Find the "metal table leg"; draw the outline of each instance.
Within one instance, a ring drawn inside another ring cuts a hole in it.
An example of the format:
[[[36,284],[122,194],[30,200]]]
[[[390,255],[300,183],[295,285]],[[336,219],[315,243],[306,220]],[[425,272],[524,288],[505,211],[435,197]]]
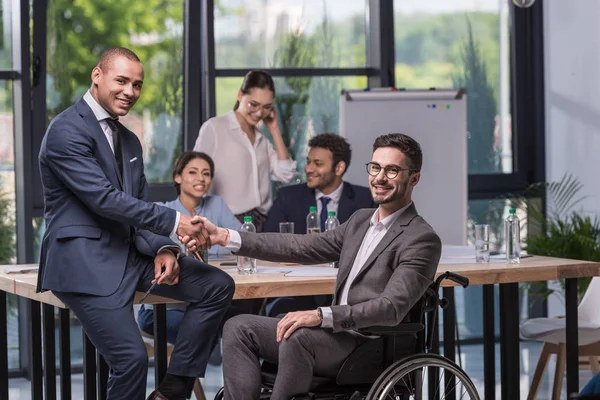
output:
[[[567,397],[571,394],[579,392],[579,376],[578,353],[578,317],[577,278],[566,279],[566,291],[565,295],[566,301],[566,356],[567,392]]]
[[[456,311],[455,307],[454,288],[452,287],[445,287],[443,290],[443,296],[448,300],[449,304],[447,308],[443,312],[443,330],[444,356],[454,362],[456,359],[456,353],[455,349],[456,345],[455,335]],[[444,398],[450,400],[456,400],[456,394],[453,389],[456,387],[455,376],[445,375],[445,387],[449,389]]]
[[[43,400],[43,375],[42,354],[41,309],[40,303],[33,300],[29,300],[28,303],[30,309],[29,330],[30,373],[31,385],[31,395],[32,400]]]
[[[59,309],[60,332],[59,348],[60,356],[60,382],[61,400],[71,400],[71,369],[70,346],[70,314],[68,309]]]
[[[55,310],[53,305],[43,304],[43,326],[44,370],[44,380],[45,384],[44,389],[46,400],[56,400],[56,361],[55,338]]]
[[[519,316],[518,283],[509,283],[500,285],[500,339],[502,400],[512,400],[520,398],[520,359],[519,336]]]
[[[84,396],[85,400],[97,400],[96,393],[96,350],[95,348],[85,333],[83,331],[83,359],[84,391]]]
[[[7,293],[3,291],[0,291],[0,399],[8,399],[9,388],[8,379],[8,356],[7,323]]]
[[[155,351],[155,384],[157,388],[162,381],[167,371],[167,352],[166,329],[166,304],[154,304],[154,329]]]
[[[496,383],[495,376],[495,312],[494,285],[483,285],[483,330],[484,340],[483,346],[484,366],[484,398],[487,400],[495,400],[495,387]]]

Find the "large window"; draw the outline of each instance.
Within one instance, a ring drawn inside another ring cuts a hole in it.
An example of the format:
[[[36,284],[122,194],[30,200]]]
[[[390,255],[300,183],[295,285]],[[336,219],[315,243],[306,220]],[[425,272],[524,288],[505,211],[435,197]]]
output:
[[[0,265],[12,264],[16,262],[15,225],[15,190],[14,157],[14,133],[13,122],[14,118],[13,109],[12,81],[0,81]],[[12,295],[8,295],[8,363],[8,368],[13,369],[19,367],[19,357],[18,312],[16,297]]]
[[[291,152],[292,157],[297,160],[297,170],[300,178],[304,178],[304,166],[308,142],[314,135],[325,132],[338,133],[339,94],[342,89],[364,88],[367,84],[367,78],[358,76],[332,77],[308,77],[288,76],[288,77],[274,77],[277,95],[275,101],[283,139]],[[243,78],[218,78],[216,82],[217,115],[222,115],[232,109]],[[264,132],[268,135],[268,131]]]
[[[11,18],[9,6],[10,0],[0,0],[0,70],[10,70],[12,66],[11,36]]]
[[[425,2],[395,1],[395,68],[396,86],[410,88],[450,87],[467,89],[468,168],[469,174],[509,173],[513,172],[511,121],[509,110],[510,98],[508,32],[509,27],[508,10],[508,1],[486,0],[479,1],[461,0],[447,1],[440,0]]]
[[[303,68],[362,67],[366,65],[366,33],[365,20],[366,2],[353,0],[225,0],[216,2],[214,27],[215,43],[215,68],[262,68],[299,67]]]
[[[149,182],[170,182],[173,161],[182,148],[183,64],[183,0],[155,0],[143,1],[127,0],[110,3],[87,1],[50,0],[48,5],[47,66],[47,113],[48,121],[78,100],[91,87],[90,74],[103,50],[117,46],[128,47],[139,56],[145,66],[145,81],[141,97],[130,113],[119,120],[136,134],[143,146],[146,177]]]
[[[368,87],[367,76],[367,24],[366,20],[367,2],[356,0],[308,0],[299,2],[290,0],[224,0],[215,5],[214,33],[215,41],[215,68],[218,77],[215,81],[215,100],[215,111],[218,116],[231,110],[235,102],[245,71],[252,69],[267,69],[273,72],[276,88],[275,102],[283,138],[293,158],[297,160],[299,178],[304,176],[303,169],[308,140],[314,135],[325,132],[338,133],[339,96],[342,89],[360,89]],[[335,69],[335,75],[330,74],[329,69]]]

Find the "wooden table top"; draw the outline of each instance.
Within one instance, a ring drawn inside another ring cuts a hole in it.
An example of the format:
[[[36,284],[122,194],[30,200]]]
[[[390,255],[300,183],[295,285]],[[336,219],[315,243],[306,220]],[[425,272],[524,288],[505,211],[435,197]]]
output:
[[[519,265],[495,262],[487,264],[466,263],[456,264],[439,264],[438,269],[438,274],[448,271],[456,273],[469,278],[471,285],[540,281],[581,277],[600,276],[600,263],[548,257],[535,256],[522,259]],[[329,294],[333,293],[336,277],[289,277],[280,272],[268,273],[261,273],[253,275],[241,275],[236,272],[235,267],[228,267],[223,269],[234,278],[236,284],[235,299],[263,298],[272,297]],[[36,293],[37,272],[32,272],[7,274],[3,271],[5,266],[0,266],[0,290],[59,307],[66,308],[51,292]],[[146,303],[172,303],[177,301],[151,295],[147,299]],[[258,264],[266,266],[281,266],[281,264],[259,261]],[[446,280],[442,286],[454,286],[453,282]],[[143,293],[138,292],[135,300],[137,304]],[[23,267],[34,267],[37,265],[23,265]],[[220,262],[215,262],[214,266],[220,266]]]

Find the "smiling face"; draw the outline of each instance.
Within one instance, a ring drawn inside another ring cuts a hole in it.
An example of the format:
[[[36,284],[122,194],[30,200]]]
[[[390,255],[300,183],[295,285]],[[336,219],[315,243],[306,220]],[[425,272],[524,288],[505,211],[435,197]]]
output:
[[[238,92],[239,107],[236,111],[241,115],[248,124],[254,126],[258,124],[262,119],[267,117],[272,112],[273,108],[274,95],[272,91],[266,88],[253,88],[248,91],[248,94],[245,94],[241,91]]]
[[[420,172],[413,172],[412,174],[407,170],[400,171],[395,178],[391,179],[386,176],[385,169],[388,166],[395,166],[405,170],[409,168],[407,160],[405,156],[399,149],[392,147],[380,147],[373,152],[372,161],[382,167],[380,171],[376,176],[369,175],[369,184],[374,202],[380,205],[399,209],[411,201],[412,192],[419,180],[420,176]]]
[[[328,194],[337,188],[341,182],[343,173],[345,168],[345,162],[340,162],[334,169],[333,162],[333,153],[328,149],[317,147],[311,147],[309,151],[304,169],[306,174],[308,188],[318,189],[327,194]]]
[[[194,158],[184,167],[182,173],[174,177],[175,182],[180,185],[181,198],[186,197],[194,199],[198,203],[199,203],[204,194],[208,191],[212,179],[210,167],[206,160],[199,158]]]
[[[93,84],[91,89],[91,93],[100,106],[104,108],[112,117],[125,116],[137,101],[140,97],[144,76],[144,71],[141,63],[130,59],[124,56],[116,56],[107,62],[107,66],[103,70],[97,65],[92,72],[92,78]]]

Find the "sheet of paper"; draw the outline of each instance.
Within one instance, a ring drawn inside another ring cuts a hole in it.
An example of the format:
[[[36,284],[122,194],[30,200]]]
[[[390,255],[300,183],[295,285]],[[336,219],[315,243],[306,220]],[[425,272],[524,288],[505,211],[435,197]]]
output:
[[[475,258],[475,250],[474,246],[466,246],[446,245],[442,245],[442,251],[441,258],[455,258],[457,257],[462,258],[467,258],[471,257]]]
[[[4,268],[4,272],[8,274],[13,273],[15,273],[38,272],[38,267],[24,267],[20,266],[16,265],[18,266],[7,266]]]
[[[286,273],[291,271],[293,267],[279,267],[265,266],[257,265],[257,274],[263,274],[268,273],[266,274],[281,273]],[[223,268],[222,270],[226,272],[232,273],[237,272],[237,267],[229,267],[227,268]]]
[[[285,274],[286,277],[321,277],[332,277],[337,276],[338,269],[329,267],[305,267],[293,267],[290,271]]]

